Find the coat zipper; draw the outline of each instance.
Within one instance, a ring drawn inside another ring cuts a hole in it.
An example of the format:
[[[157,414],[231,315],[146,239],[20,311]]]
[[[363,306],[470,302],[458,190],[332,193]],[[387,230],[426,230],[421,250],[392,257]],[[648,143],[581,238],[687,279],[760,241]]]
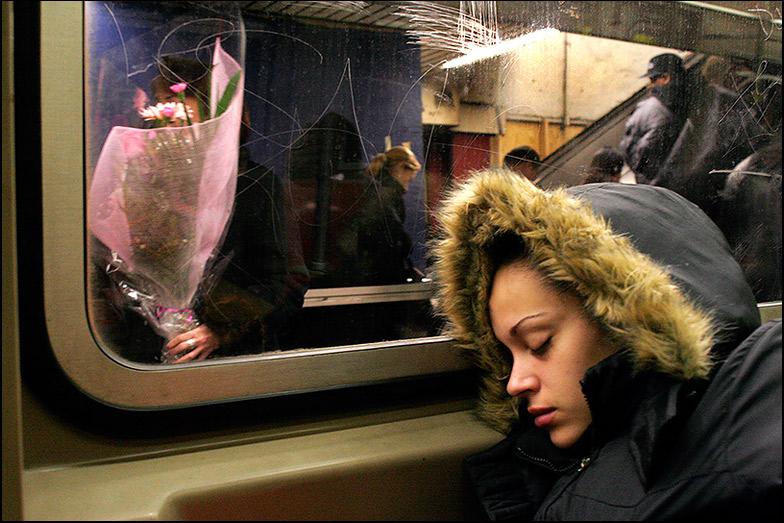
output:
[[[566,485],[562,486],[557,494],[553,494],[552,489],[545,497],[545,498],[538,508],[535,514],[546,515],[555,503],[560,499],[563,494],[578,478],[582,470],[592,461],[592,457],[588,456],[581,459],[580,464],[569,480]],[[545,502],[547,502],[547,507],[545,507]]]
[[[590,457],[585,457],[584,459],[583,457],[578,468],[576,472],[577,473],[579,474],[590,462],[592,458]]]
[[[531,462],[541,465],[553,472],[560,473],[566,473],[572,471],[576,466],[572,463],[565,467],[561,468],[556,467],[551,461],[544,458],[533,456],[527,453],[521,448],[517,447],[517,452],[523,457]],[[579,470],[591,459],[589,458],[583,458],[579,465]]]

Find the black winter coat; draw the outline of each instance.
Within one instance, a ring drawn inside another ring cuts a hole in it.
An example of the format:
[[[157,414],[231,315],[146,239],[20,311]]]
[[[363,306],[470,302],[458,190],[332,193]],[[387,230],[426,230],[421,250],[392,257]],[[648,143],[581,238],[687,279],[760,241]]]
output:
[[[248,150],[243,146],[240,150],[238,176],[234,208],[220,252],[214,276],[216,280],[208,295],[201,298],[197,306],[198,315],[221,339],[220,355],[252,354],[278,349],[276,332],[301,308],[309,281],[309,274],[303,259],[298,228],[287,206],[288,198],[285,186],[271,170],[252,161]]]
[[[345,232],[339,240],[341,280],[349,285],[377,285],[406,283],[406,279],[412,276],[412,266],[410,258],[412,242],[404,226],[405,218],[404,187],[387,172],[383,172],[376,178],[368,176],[362,200],[358,206],[355,219],[348,225]]]
[[[478,173],[455,189],[439,215],[445,233],[435,247],[438,301],[452,328],[449,332],[476,363],[483,379],[478,412],[488,423],[508,436],[491,449],[466,459],[466,468],[489,519],[597,520],[781,518],[781,321],[760,325],[755,299],[720,230],[693,204],[667,189],[643,185],[591,184],[546,193],[509,172]],[[592,413],[592,424],[579,441],[567,450],[555,448],[546,431],[536,428],[523,403],[505,393],[510,366],[493,334],[487,309],[493,267],[481,251],[498,235],[512,232],[526,239],[530,260],[545,280],[570,284],[584,301],[586,314],[611,334],[624,349],[589,369],[580,383]]]
[[[552,446],[546,433],[534,427],[516,432],[491,449],[467,459],[466,465],[486,513],[491,520],[527,519],[572,521],[585,520],[662,520],[666,519],[725,520],[780,520],[781,514],[781,320],[765,323],[729,355],[709,385],[697,382],[674,382],[654,373],[634,375],[627,359],[618,353],[588,371],[582,384],[595,420],[588,437],[568,453]]]
[[[739,164],[729,176],[721,193],[719,208],[715,221],[726,237],[731,249],[744,271],[758,302],[780,301],[782,297],[782,152],[781,129],[772,142]]]

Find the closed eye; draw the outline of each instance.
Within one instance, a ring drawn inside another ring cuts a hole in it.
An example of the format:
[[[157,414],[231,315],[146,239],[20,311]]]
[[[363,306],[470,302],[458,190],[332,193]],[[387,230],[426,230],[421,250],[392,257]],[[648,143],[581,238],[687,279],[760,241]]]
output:
[[[548,337],[544,342],[537,347],[531,349],[531,354],[538,356],[542,355],[547,352],[551,345],[552,337]]]

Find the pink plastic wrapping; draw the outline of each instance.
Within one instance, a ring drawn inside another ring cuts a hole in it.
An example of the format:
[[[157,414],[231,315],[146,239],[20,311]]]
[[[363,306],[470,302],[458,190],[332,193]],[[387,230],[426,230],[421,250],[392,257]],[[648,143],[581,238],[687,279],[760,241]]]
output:
[[[209,261],[220,245],[232,212],[236,184],[244,78],[240,73],[233,97],[225,112],[217,117],[190,126],[149,129],[114,127],[107,137],[97,163],[88,198],[88,225],[93,234],[112,251],[112,269],[121,271],[124,276],[121,291],[132,299],[158,332],[167,339],[198,325],[191,308]],[[212,72],[211,114],[233,78],[242,68],[223,50],[218,39],[215,46]]]

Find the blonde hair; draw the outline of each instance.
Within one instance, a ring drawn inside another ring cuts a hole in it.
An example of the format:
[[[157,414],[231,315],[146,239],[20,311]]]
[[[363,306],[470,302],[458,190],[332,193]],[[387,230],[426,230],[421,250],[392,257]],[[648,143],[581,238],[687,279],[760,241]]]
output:
[[[390,173],[393,167],[400,163],[406,163],[407,167],[417,171],[421,168],[421,165],[411,150],[403,146],[395,146],[383,153],[379,153],[373,159],[365,171],[374,177],[378,177],[384,172]]]

